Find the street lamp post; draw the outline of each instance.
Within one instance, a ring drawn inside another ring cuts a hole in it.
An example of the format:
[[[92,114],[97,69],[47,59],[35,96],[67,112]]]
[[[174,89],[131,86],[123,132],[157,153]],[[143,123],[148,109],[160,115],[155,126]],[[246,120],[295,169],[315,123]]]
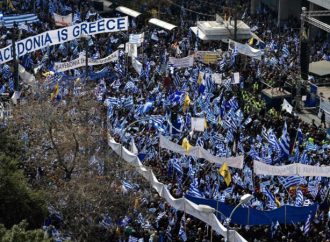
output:
[[[240,201],[232,211],[230,214],[229,218],[227,218],[226,224],[227,230],[227,234],[226,238],[227,237],[226,241],[229,242],[230,242],[229,237],[229,231],[230,227],[229,225],[232,217],[235,212],[240,206],[249,202],[253,197],[251,194],[247,194],[243,195],[240,199]]]

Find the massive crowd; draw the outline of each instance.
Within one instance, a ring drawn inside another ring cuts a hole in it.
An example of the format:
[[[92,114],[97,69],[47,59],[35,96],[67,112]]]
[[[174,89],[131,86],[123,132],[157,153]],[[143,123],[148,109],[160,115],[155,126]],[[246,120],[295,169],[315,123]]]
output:
[[[100,80],[95,90],[96,96],[107,108],[109,132],[118,143],[123,143],[129,150],[135,145],[143,165],[151,167],[159,180],[166,184],[174,197],[179,198],[186,194],[236,205],[242,195],[250,193],[255,197],[246,205],[261,210],[272,210],[284,205],[307,206],[316,203],[320,204],[316,214],[309,223],[261,226],[248,226],[232,225],[247,241],[307,241],[330,241],[328,195],[329,179],[322,177],[303,177],[295,180],[292,186],[286,186],[283,177],[257,176],[253,174],[253,159],[270,164],[283,164],[300,163],[312,165],[329,165],[330,147],[324,128],[303,122],[296,114],[268,107],[259,94],[267,86],[285,88],[295,93],[295,81],[299,76],[299,22],[292,18],[280,28],[276,26],[276,17],[264,5],[255,16],[250,16],[246,2],[241,0],[241,13],[245,21],[264,43],[254,44],[255,48],[264,48],[264,54],[261,60],[250,59],[247,63],[242,57],[227,49],[226,44],[217,42],[205,43],[197,39],[189,29],[194,21],[210,17],[205,14],[205,1],[186,1],[182,7],[172,4],[161,9],[175,20],[180,19],[181,28],[166,31],[147,25],[139,29],[131,27],[127,33],[103,34],[92,37],[88,43],[88,54],[95,58],[102,58],[119,49],[120,55],[118,62],[107,64],[112,74]],[[136,201],[119,225],[105,220],[100,224],[113,233],[113,241],[122,241],[142,238],[146,241],[211,241],[221,241],[221,237],[214,233],[202,222],[170,207],[156,193],[149,197],[142,191],[129,186],[125,187],[136,196]],[[63,1],[49,1],[49,12],[39,12],[39,22],[19,27],[19,39],[56,28],[49,13],[66,14],[73,13],[76,22],[101,18],[85,1],[71,1],[69,5]],[[76,40],[57,46],[52,46],[21,57],[20,62],[29,72],[42,73],[52,70],[53,63],[74,60],[86,48],[83,40]],[[215,156],[224,157],[244,155],[244,169],[230,168],[232,178],[228,184],[218,172],[219,167],[205,160],[160,149],[158,144],[160,133],[178,144],[188,141],[190,145],[202,147]],[[210,65],[196,61],[192,67],[178,69],[165,65],[170,57],[184,57],[198,50],[216,51],[221,48],[221,58],[218,63]],[[129,33],[142,33],[146,36],[137,58],[143,65],[142,72],[138,73],[120,46],[128,41]],[[311,52],[311,60],[329,60],[327,39],[317,38]],[[0,90],[13,92],[13,73],[8,64],[1,65]],[[205,132],[191,131],[191,117],[204,117],[205,121]],[[72,85],[62,84],[57,99],[73,92]],[[78,76],[85,72],[84,67],[64,73],[70,76]],[[240,72],[240,82],[237,86],[230,83],[234,72]],[[211,79],[214,72],[222,75],[222,84],[217,84]],[[25,1],[26,7],[14,6],[16,10],[20,9],[25,12],[33,8],[27,4],[33,1]],[[279,143],[285,138],[289,142],[287,153]],[[58,76],[47,78],[50,91]],[[148,119],[138,122],[126,131],[127,125],[144,118]],[[89,72],[96,72],[104,67],[89,67]],[[1,47],[8,45],[8,40],[5,36],[1,41]],[[9,30],[2,26],[0,32],[5,35]],[[150,10],[148,5],[143,5],[144,11]],[[226,13],[226,7],[220,11]],[[223,223],[225,218],[219,216]]]

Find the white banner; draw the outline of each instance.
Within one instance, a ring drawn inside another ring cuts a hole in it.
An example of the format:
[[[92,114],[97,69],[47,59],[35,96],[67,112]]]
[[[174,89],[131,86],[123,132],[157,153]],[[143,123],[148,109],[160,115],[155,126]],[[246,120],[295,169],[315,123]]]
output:
[[[19,76],[22,80],[23,82],[28,84],[31,85],[35,85],[36,83],[36,79],[34,75],[26,71],[26,70],[23,66],[19,64],[18,66],[18,70]]]
[[[137,46],[138,48],[137,44],[135,44],[127,42],[125,45],[125,53],[127,53],[129,57],[137,57],[138,53],[137,52]]]
[[[233,75],[234,79],[233,77],[234,81],[233,85],[234,84],[239,84],[240,82],[240,73],[239,72],[235,72]]]
[[[143,65],[141,65],[143,64],[139,62],[136,58],[132,57],[132,65],[136,72],[140,75],[142,70]]]
[[[205,127],[205,118],[192,117],[191,120],[191,129],[194,131],[199,131],[203,132]]]
[[[72,14],[69,14],[65,16],[57,15],[59,14],[54,13],[53,15],[56,27],[57,26],[66,27],[72,25]]]
[[[193,66],[194,62],[194,56],[192,55],[182,58],[179,58],[169,57],[169,61],[168,63],[173,65],[174,67],[179,68],[185,68]]]
[[[243,156],[231,157],[225,158],[227,157],[218,157],[213,155],[203,148],[198,146],[193,146],[190,148],[188,153],[179,145],[169,140],[165,137],[161,135],[160,138],[159,144],[161,148],[164,148],[180,154],[189,156],[193,156],[207,160],[212,163],[221,164],[225,163],[226,161],[229,167],[230,167],[242,169],[243,167]]]
[[[196,51],[195,56],[196,60],[197,60],[206,64],[213,64],[217,62],[220,57],[220,53],[219,52],[205,51]]]
[[[86,57],[84,56],[80,56],[80,57],[71,61],[67,62],[55,62],[54,65],[54,69],[58,72],[62,72],[80,67],[85,66],[86,62]],[[101,59],[96,59],[88,58],[88,66],[100,65],[118,60],[119,53],[118,50],[106,57]]]
[[[134,44],[140,45],[144,40],[144,33],[140,33],[142,34],[130,34],[129,37],[129,43]]]
[[[261,60],[261,55],[262,57],[263,53],[261,50],[255,49],[250,46],[247,44],[243,44],[236,42],[232,40],[229,40],[229,49],[231,50],[235,48],[236,46],[238,53],[249,56],[249,57],[254,58],[260,60]]]
[[[177,199],[173,197],[167,188],[163,183],[159,182],[157,178],[153,172],[151,168],[143,166],[141,162],[138,157],[129,151],[120,144],[115,142],[110,136],[108,143],[112,150],[117,154],[122,157],[122,159],[131,164],[135,167],[138,173],[143,176],[158,193],[162,197],[166,200],[168,204],[177,210],[179,210],[191,215],[200,220],[211,226],[214,231],[220,234],[226,238],[227,236],[227,230],[224,225],[223,226],[214,213],[214,209],[207,206],[198,205],[184,198]],[[241,242],[247,242],[240,234],[235,231],[231,230],[229,236],[230,241]]]
[[[128,26],[128,17],[121,17],[117,18],[107,18],[101,19],[95,22],[85,22],[74,25],[67,27],[49,31],[33,36],[27,38],[16,42],[16,54],[20,57],[24,55],[46,47],[63,43],[79,38],[83,35],[90,35],[113,32],[122,31],[127,30]],[[7,46],[7,47],[0,49],[0,64],[5,63],[13,59],[12,49],[12,45]]]
[[[290,164],[291,165],[275,166],[269,165],[259,161],[254,161],[254,173],[257,175],[283,176],[296,176],[294,175],[303,176],[313,176],[330,177],[330,166],[316,166],[306,165],[298,163]]]
[[[215,84],[221,85],[222,83],[222,74],[220,73],[213,73],[212,76],[212,80],[213,80]]]
[[[285,99],[284,98],[282,105],[282,110],[284,110],[291,114],[293,110],[293,106],[291,106],[289,102]]]

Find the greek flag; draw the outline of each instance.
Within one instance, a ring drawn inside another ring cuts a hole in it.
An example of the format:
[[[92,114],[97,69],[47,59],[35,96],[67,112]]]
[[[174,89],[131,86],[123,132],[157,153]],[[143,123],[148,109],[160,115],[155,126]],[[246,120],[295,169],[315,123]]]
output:
[[[263,160],[262,159],[259,155],[259,154],[255,149],[253,145],[252,145],[249,152],[248,153],[249,156],[253,159],[259,161]]]
[[[303,142],[303,134],[301,129],[299,128],[298,127],[297,134],[297,139],[300,146]]]
[[[131,81],[128,81],[125,86],[124,89],[124,90],[133,91],[131,92],[136,92],[138,89],[135,84]]]
[[[228,102],[231,109],[233,109],[235,112],[239,107],[237,100],[235,96],[233,96]]]
[[[210,109],[208,109],[206,113],[206,117],[207,121],[208,121],[213,124],[217,124],[217,119],[213,113],[212,113]]]
[[[318,149],[317,145],[310,142],[307,142],[306,147],[307,151],[316,151]]]
[[[224,118],[222,126],[227,129],[231,129],[235,131],[237,130],[237,127],[235,122],[232,116],[231,115],[227,115],[225,119]]]
[[[304,226],[303,231],[304,235],[307,235],[309,233],[311,226],[311,214],[309,214],[309,215]]]
[[[128,97],[122,100],[122,105],[123,107],[128,109],[132,107],[134,104],[133,97],[131,96],[129,97]]]
[[[268,133],[268,141],[274,151],[278,151],[282,149],[281,148],[279,144],[276,136],[273,130],[271,129],[269,129],[267,135]]]
[[[172,159],[172,165],[175,171],[177,171],[179,174],[180,175],[184,174],[183,173],[182,167],[180,162],[179,159]]]
[[[231,85],[232,81],[230,78],[228,79],[226,79],[223,83],[223,85],[227,91],[232,91]]]
[[[2,77],[6,80],[8,80],[12,75],[11,69],[10,69],[9,65],[5,64],[2,69]]]
[[[12,28],[15,22],[19,25],[27,23],[31,23],[38,22],[39,20],[37,16],[38,15],[32,14],[25,14],[21,15],[16,15],[4,16],[3,19],[3,23],[6,28]]]
[[[180,226],[179,233],[179,237],[182,241],[186,242],[187,241],[187,237],[186,232],[184,226],[184,221],[183,221]],[[181,218],[184,220],[184,217]]]
[[[112,226],[112,221],[111,217],[110,217],[107,215],[105,215],[102,220],[101,222],[100,220],[100,225],[104,227],[105,228],[110,228],[111,224]]]
[[[171,231],[172,229],[170,225],[169,224],[166,230],[165,236],[168,242],[172,242],[173,241],[173,237]]]
[[[287,131],[287,123],[285,122],[282,134],[279,145],[280,145],[280,146],[282,150],[283,154],[285,154],[286,157],[289,156],[290,152],[290,138]]]
[[[81,21],[81,16],[79,11],[78,11],[74,13],[73,18],[73,22],[74,24],[82,22]]]
[[[9,89],[12,91],[14,91],[15,87],[14,80],[11,78],[9,81]]]
[[[302,189],[298,189],[296,193],[296,195],[295,206],[299,207],[303,206],[304,199],[303,194],[301,190]]]
[[[183,102],[184,98],[185,97],[184,92],[176,91],[176,92],[171,94],[169,97],[169,101],[172,105],[173,107],[176,104],[181,104]]]
[[[319,187],[318,189],[319,183],[317,182],[313,182],[315,183],[310,182],[308,185],[308,189],[309,193],[313,196],[314,200],[316,196],[317,196],[318,192]]]
[[[195,176],[195,171],[192,165],[193,164],[189,164],[188,175],[189,176],[191,180],[193,180]]]
[[[24,56],[23,59],[23,66],[27,69],[31,69],[33,66],[33,61],[30,55],[31,54],[28,54]]]
[[[306,150],[304,150],[302,156],[301,154],[300,162],[303,164],[309,164],[310,160],[310,159]]]
[[[234,141],[234,137],[233,132],[229,129],[227,132],[226,136],[226,140],[229,142],[233,142]]]
[[[236,57],[238,54],[238,47],[237,49],[236,45],[232,51],[231,60],[230,58],[231,65],[234,65],[235,63]]]
[[[139,239],[131,235],[130,234],[128,241],[129,242],[138,242],[139,240]]]
[[[300,184],[304,181],[303,180],[301,177],[297,176],[281,177],[279,176],[278,178],[281,184],[287,189],[291,187],[291,186],[295,186]]]
[[[283,55],[284,57],[288,57],[290,54],[288,47],[285,43],[282,48]]]
[[[198,187],[198,183],[196,179],[195,180],[195,181],[191,183],[189,189],[187,193],[187,195],[200,198],[203,198],[203,196]]]
[[[225,67],[226,63],[226,59],[224,57],[219,63],[219,67],[220,71],[223,71]]]
[[[128,190],[132,190],[135,189],[135,186],[132,184],[126,181],[123,181],[122,183],[124,187]]]
[[[158,223],[166,214],[166,212],[163,212],[159,213],[155,221]]]
[[[174,83],[176,87],[179,87],[180,85],[180,77],[177,71],[174,78]]]
[[[108,97],[104,102],[105,105],[108,106],[117,106],[119,104],[119,100],[117,98],[113,97]]]
[[[269,143],[269,139],[267,131],[267,130],[263,125],[262,129],[262,133],[261,134],[264,139]]]

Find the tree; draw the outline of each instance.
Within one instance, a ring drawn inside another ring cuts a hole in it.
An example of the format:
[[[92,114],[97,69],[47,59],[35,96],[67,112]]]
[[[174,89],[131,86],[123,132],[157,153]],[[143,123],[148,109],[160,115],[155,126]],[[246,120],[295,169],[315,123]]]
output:
[[[70,180],[74,172],[78,172],[88,167],[88,160],[94,154],[96,149],[102,145],[99,141],[102,134],[101,116],[98,108],[98,104],[91,95],[87,95],[77,98],[70,98],[56,105],[48,101],[32,101],[16,110],[15,117],[16,121],[22,127],[26,127],[23,131],[28,133],[29,141],[28,147],[29,153],[29,165],[33,167],[34,173],[30,176],[37,176],[37,170],[42,168],[42,174],[48,176],[48,178]]]
[[[32,230],[27,230],[28,225],[26,221],[25,220],[16,225],[15,225],[10,229],[6,229],[4,225],[0,223],[0,241],[3,242],[49,242],[52,240],[46,237],[48,236],[40,229]]]
[[[60,219],[51,219],[51,224],[60,230],[62,234],[67,234],[77,241],[115,241],[113,238],[115,227],[106,229],[99,224],[105,215],[109,215],[113,221],[117,222],[121,218],[125,216],[134,203],[134,195],[128,196],[122,192],[122,180],[131,178],[133,169],[110,152],[107,142],[107,130],[105,126],[105,113],[101,105],[95,101],[92,95],[88,95],[73,98],[69,96],[60,102],[53,103],[48,100],[29,101],[27,105],[19,107],[14,113],[14,118],[21,128],[21,132],[29,134],[26,144],[27,155],[25,163],[25,168],[31,178],[31,182],[46,194],[48,205],[52,206],[60,215]]]
[[[19,168],[20,164],[18,159],[22,156],[21,146],[17,135],[13,132],[13,128],[9,127],[2,127],[0,130],[0,205],[0,223],[1,223],[8,228],[18,223],[25,218],[33,228],[39,227],[42,225],[44,217],[46,213],[42,194],[31,189],[24,176],[22,169]]]

